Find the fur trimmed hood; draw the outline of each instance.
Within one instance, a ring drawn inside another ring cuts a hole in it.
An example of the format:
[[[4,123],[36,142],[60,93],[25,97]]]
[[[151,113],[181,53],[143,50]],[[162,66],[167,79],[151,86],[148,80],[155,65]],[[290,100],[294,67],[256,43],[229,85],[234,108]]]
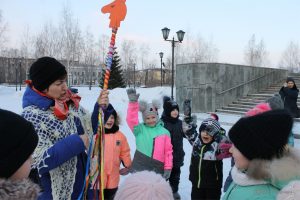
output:
[[[19,199],[19,200],[23,199],[30,200],[36,200],[38,196],[40,190],[39,186],[30,181],[29,179],[18,180],[2,179],[1,177],[0,182],[0,199],[11,200],[15,200]]]
[[[236,188],[243,188],[243,190],[236,190],[234,194],[242,196],[249,191],[249,194],[254,195],[252,194],[260,190],[264,187],[263,185],[269,189],[269,195],[273,195],[277,196],[276,200],[293,200],[300,199],[300,150],[290,147],[289,147],[281,158],[277,159],[269,160],[254,159],[250,161],[250,164],[247,171],[243,172],[239,170],[234,166],[231,172],[234,183],[241,187]],[[274,194],[272,193],[272,189],[278,191]],[[248,187],[246,186],[256,186],[254,187]],[[228,199],[228,193],[227,196]]]
[[[250,162],[250,165],[247,171],[247,175],[252,178],[259,180],[268,180],[271,184],[280,189],[286,185],[289,181],[295,179],[300,178],[300,150],[290,147],[284,154],[283,157],[278,159],[276,158],[270,161],[266,160],[255,159]]]

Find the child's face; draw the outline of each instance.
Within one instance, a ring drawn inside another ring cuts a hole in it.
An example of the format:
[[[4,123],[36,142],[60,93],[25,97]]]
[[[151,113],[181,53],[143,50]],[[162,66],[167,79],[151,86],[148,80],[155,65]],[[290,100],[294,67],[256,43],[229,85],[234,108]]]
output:
[[[249,160],[236,148],[233,144],[229,150],[230,154],[231,152],[235,162],[235,165],[236,167],[241,170],[245,170],[247,169],[249,165]]]
[[[171,111],[170,116],[173,118],[177,118],[179,113],[178,114],[178,110],[176,109],[175,109]]]
[[[107,121],[105,125],[105,128],[110,129],[111,129],[115,122],[115,118],[114,115],[110,115],[110,116]]]
[[[155,126],[157,121],[155,120],[157,120],[156,115],[148,115],[145,120],[145,122],[148,126],[153,127]]]
[[[213,138],[212,136],[208,134],[206,130],[202,130],[200,134],[201,134],[201,138],[204,144],[205,143],[206,144],[212,142]]]
[[[31,169],[32,159],[31,155],[23,164],[10,178],[11,179],[16,180],[23,179],[28,177]]]

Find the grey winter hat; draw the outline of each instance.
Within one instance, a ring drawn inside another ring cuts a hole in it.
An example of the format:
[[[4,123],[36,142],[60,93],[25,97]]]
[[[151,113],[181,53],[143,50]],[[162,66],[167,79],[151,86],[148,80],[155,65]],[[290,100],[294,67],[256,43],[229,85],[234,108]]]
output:
[[[284,104],[282,100],[280,95],[278,94],[274,94],[274,96],[273,96],[266,100],[266,101],[270,106],[272,110],[278,109],[282,109],[284,108]]]
[[[160,107],[160,102],[157,100],[153,100],[152,103],[146,103],[148,102],[141,100],[143,101],[139,101],[139,108],[140,112],[142,112],[143,119],[144,123],[145,121],[147,117],[147,116],[151,115],[155,115],[157,119],[157,122],[159,118],[158,115],[158,110]]]

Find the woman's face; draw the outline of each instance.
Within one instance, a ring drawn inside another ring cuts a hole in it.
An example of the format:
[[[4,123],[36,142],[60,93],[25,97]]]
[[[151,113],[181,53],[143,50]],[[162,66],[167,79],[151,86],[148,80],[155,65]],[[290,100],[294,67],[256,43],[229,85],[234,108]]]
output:
[[[287,84],[288,89],[289,88],[293,88],[294,84],[294,82],[292,81],[288,81]]]
[[[110,116],[105,124],[105,128],[107,129],[111,129],[115,122],[115,118],[114,115],[110,115]]]
[[[63,100],[66,98],[67,91],[68,87],[67,88],[66,78],[65,78],[61,80],[58,80],[54,82],[50,85],[48,89],[44,90],[44,93],[48,96],[54,99]]]
[[[245,170],[248,169],[249,163],[250,161],[236,148],[233,144],[229,150],[230,154],[231,152],[235,162],[235,165],[236,167],[241,170]]]

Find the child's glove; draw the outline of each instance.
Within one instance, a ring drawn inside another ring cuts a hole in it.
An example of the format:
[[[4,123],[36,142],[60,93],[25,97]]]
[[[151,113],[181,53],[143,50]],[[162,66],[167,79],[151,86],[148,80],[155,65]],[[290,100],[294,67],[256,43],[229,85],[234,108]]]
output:
[[[130,88],[126,90],[128,96],[129,102],[137,102],[139,98],[139,95],[141,94],[137,94],[135,89],[134,88]]]
[[[218,149],[216,153],[216,158],[219,160],[223,160],[221,159],[232,157],[232,155],[229,151],[230,147],[231,149],[232,143],[225,142],[221,142],[218,146]]]
[[[191,100],[190,99],[186,99],[185,101],[184,99],[183,108],[183,109],[185,117],[191,117]]]
[[[163,179],[164,177],[167,181],[169,179],[171,174],[171,170],[164,170]]]
[[[192,115],[192,116],[188,118],[184,118],[183,122],[182,123],[182,127],[183,131],[185,134],[194,127],[195,129],[197,126],[197,117],[196,115]]]
[[[126,168],[127,167],[120,169],[119,173],[121,174],[119,175],[127,175],[130,171],[130,167]]]

